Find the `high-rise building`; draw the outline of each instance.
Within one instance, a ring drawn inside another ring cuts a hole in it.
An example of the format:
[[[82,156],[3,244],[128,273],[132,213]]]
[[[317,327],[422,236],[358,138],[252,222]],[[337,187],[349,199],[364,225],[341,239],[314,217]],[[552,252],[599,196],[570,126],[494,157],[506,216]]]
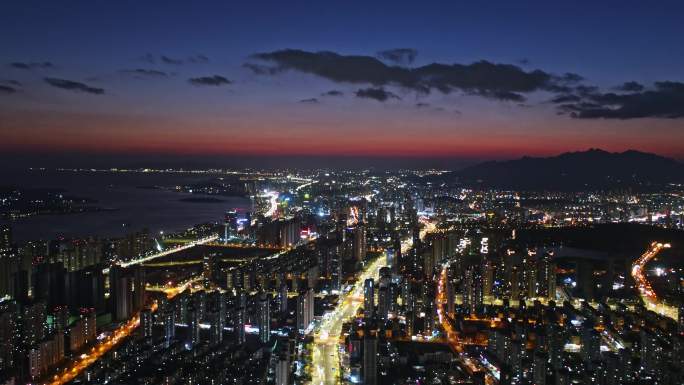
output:
[[[288,310],[288,288],[286,283],[282,283],[279,288],[277,300],[279,311],[282,314],[286,314]]]
[[[190,322],[189,326],[190,332],[189,340],[194,350],[201,342],[201,322],[200,313],[197,308],[193,308],[189,310]]]
[[[277,360],[275,374],[275,385],[289,385],[290,369],[290,359],[288,355],[284,352],[278,355]]]
[[[247,315],[246,302],[246,296],[244,292],[241,291],[237,293],[234,325],[235,335],[235,340],[238,345],[245,344],[245,327]]]
[[[363,337],[363,366],[362,370],[363,374],[363,385],[377,385],[377,338],[369,333]]]
[[[545,351],[541,350],[537,350],[534,354],[533,359],[533,366],[532,370],[533,384],[538,385],[546,385],[547,370],[546,363],[547,365],[548,355]]]
[[[540,297],[545,297],[551,299],[555,299],[556,281],[555,265],[552,261],[550,252],[542,252],[537,261],[537,291],[536,295]]]
[[[306,330],[313,320],[314,316],[314,304],[315,298],[313,289],[309,289],[300,293],[297,299],[297,329],[301,331]]]
[[[434,275],[436,263],[434,257],[433,253],[432,253],[427,250],[423,253],[423,273],[427,280],[431,280]]]
[[[105,279],[102,265],[93,265],[83,269],[66,273],[65,291],[66,293],[66,303],[73,312],[77,311],[81,308],[94,308],[98,312],[103,312],[106,310],[105,295]]]
[[[32,280],[34,284],[33,295],[34,299],[45,302],[48,308],[52,308],[66,304],[65,291],[65,279],[66,271],[60,261],[53,263],[42,263],[35,266]]]
[[[398,274],[398,266],[394,249],[390,247],[386,249],[385,254],[386,258],[386,262],[392,271],[393,274]]]
[[[143,338],[151,338],[153,329],[153,320],[152,313],[150,309],[143,309],[140,313],[140,321],[141,333]]]
[[[175,334],[176,312],[171,308],[163,309],[162,313],[164,329],[164,343],[167,348],[169,347],[175,338]]]
[[[447,312],[449,316],[453,318],[455,313],[455,292],[454,285],[448,278],[445,284],[446,288],[447,306]]]
[[[364,318],[368,320],[372,319],[374,316],[374,294],[375,296],[374,287],[374,280],[370,278],[365,280],[364,285]]]
[[[585,325],[582,331],[581,338],[581,352],[582,358],[585,362],[590,363],[598,360],[600,356],[600,352],[601,336],[599,332],[594,329],[591,325]]]
[[[463,309],[469,314],[476,314],[483,304],[483,282],[479,267],[477,266],[471,266],[466,269],[462,283]]]
[[[12,239],[12,233],[9,225],[0,224],[0,297],[12,294],[12,276],[15,271],[18,264],[17,258],[13,248]]]
[[[385,322],[388,319],[390,307],[390,298],[389,285],[381,285],[378,290],[378,318]]]
[[[402,258],[401,241],[399,237],[394,237],[393,240],[393,250],[395,254],[394,257],[396,267],[394,268],[393,269],[393,273],[398,274],[400,270],[400,267],[402,263]]]
[[[363,223],[359,223],[354,229],[353,248],[353,259],[359,263],[364,261],[366,257],[367,249],[366,228]]]
[[[28,346],[33,345],[44,338],[46,334],[45,325],[46,315],[47,315],[45,302],[35,302],[24,307],[21,319],[21,335],[24,344]]]
[[[20,341],[20,336],[17,332],[18,325],[20,318],[20,312],[19,307],[15,301],[7,301],[0,303],[0,371],[14,367],[15,363],[15,349]]]
[[[210,334],[209,341],[212,346],[220,345],[223,341],[223,334],[224,320],[219,311],[212,311],[208,314],[208,318],[210,325]]]
[[[110,297],[110,304],[113,319],[117,321],[123,321],[127,320],[135,313],[140,311],[144,307],[146,299],[145,286],[145,275],[143,266],[137,266],[133,268],[123,268],[119,266],[113,266],[110,270],[109,277]]]
[[[259,338],[262,343],[268,343],[270,339],[270,323],[271,319],[270,310],[270,295],[262,291],[259,296],[257,307],[257,315],[259,330]]]

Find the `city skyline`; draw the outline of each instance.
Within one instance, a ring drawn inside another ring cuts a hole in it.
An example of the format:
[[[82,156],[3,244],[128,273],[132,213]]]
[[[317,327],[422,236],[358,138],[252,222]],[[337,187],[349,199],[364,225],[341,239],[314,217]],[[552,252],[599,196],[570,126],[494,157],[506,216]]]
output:
[[[91,155],[111,161],[189,159],[232,163],[241,158],[296,165],[325,158],[335,165],[364,158],[366,163],[392,163],[450,166],[481,160],[553,155],[598,147],[608,151],[643,150],[678,159],[684,159],[684,133],[680,130],[684,109],[684,55],[681,51],[680,3],[662,3],[658,8],[636,3],[554,6],[541,3],[485,8],[464,4],[414,6],[407,4],[264,4],[258,5],[210,3],[201,8],[178,4],[76,4],[4,3],[0,41],[4,48],[0,92],[0,147],[8,159],[54,159],[76,163],[98,163]]]
[[[0,385],[183,385],[683,385],[684,377],[684,3],[668,0],[651,4],[636,0],[590,2],[340,1],[50,1],[28,0],[0,3],[0,349]]]

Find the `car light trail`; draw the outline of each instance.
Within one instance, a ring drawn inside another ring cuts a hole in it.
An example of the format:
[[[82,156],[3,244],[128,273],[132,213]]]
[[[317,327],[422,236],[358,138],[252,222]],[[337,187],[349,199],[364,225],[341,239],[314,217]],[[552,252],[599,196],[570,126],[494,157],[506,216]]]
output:
[[[672,306],[665,304],[657,295],[644,274],[645,269],[645,265],[658,255],[664,248],[670,248],[670,244],[666,243],[652,242],[649,249],[636,260],[632,266],[631,274],[637,284],[638,290],[641,298],[648,310],[653,311],[663,316],[678,320],[678,309]]]

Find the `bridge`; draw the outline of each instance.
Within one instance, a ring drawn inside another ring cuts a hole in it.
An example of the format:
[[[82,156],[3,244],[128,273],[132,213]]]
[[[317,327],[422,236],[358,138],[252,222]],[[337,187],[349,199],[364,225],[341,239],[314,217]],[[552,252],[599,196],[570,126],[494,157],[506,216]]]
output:
[[[195,246],[200,245],[206,244],[218,240],[219,236],[217,235],[212,235],[207,237],[201,238],[191,242],[150,255],[139,256],[138,258],[133,259],[129,261],[119,263],[119,266],[124,267],[128,267],[146,262],[178,252],[189,249]],[[110,269],[106,268],[102,270],[104,274],[108,274]]]

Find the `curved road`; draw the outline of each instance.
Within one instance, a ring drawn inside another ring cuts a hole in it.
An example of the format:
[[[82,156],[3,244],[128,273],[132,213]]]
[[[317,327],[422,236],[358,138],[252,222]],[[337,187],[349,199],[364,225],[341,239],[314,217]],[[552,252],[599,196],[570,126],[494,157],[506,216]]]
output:
[[[670,248],[670,244],[666,243],[652,242],[648,250],[637,259],[633,264],[631,274],[638,286],[639,293],[647,309],[655,312],[663,316],[678,320],[678,308],[667,305],[660,299],[652,288],[650,283],[644,274],[646,268],[646,264],[658,255],[664,248]]]

